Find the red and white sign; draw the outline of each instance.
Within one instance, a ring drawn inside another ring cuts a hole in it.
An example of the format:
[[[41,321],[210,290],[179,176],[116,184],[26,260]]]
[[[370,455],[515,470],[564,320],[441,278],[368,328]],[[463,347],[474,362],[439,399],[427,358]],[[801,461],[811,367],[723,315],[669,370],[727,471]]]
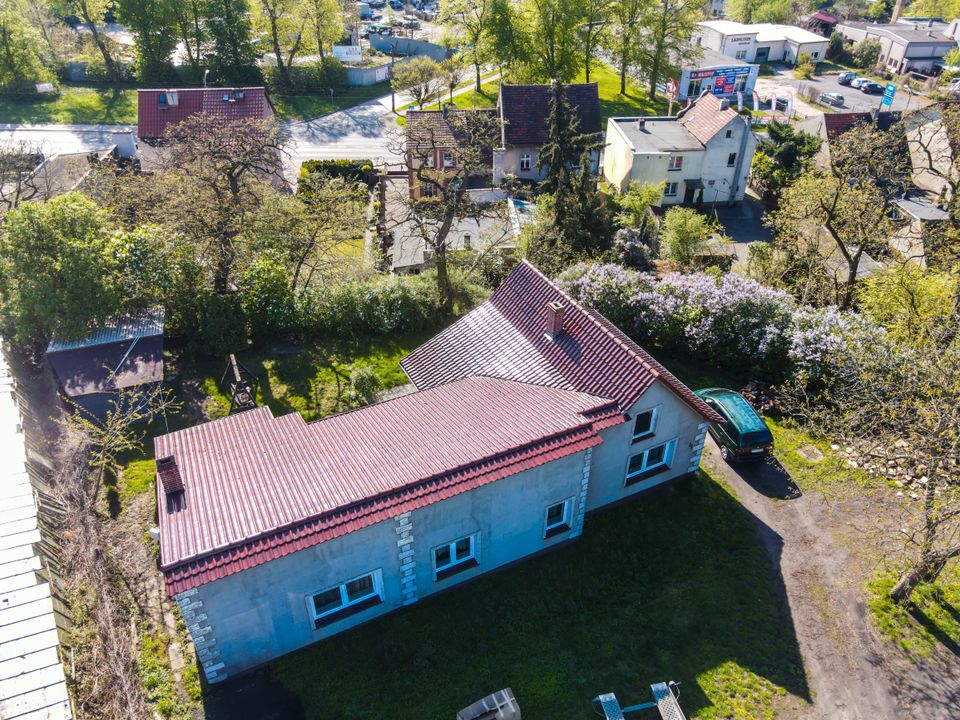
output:
[[[676,100],[678,97],[678,84],[676,80],[672,79],[666,83],[666,94],[669,100]]]

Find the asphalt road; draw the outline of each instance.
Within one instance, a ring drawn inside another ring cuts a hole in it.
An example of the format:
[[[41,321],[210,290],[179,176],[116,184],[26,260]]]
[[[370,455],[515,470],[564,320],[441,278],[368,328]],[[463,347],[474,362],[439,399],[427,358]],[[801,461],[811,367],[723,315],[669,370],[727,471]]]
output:
[[[879,108],[882,95],[866,94],[857,89],[839,84],[837,74],[817,76],[808,80],[798,80],[783,72],[775,76],[758,79],[757,90],[763,98],[767,92],[791,88],[796,92],[802,85],[811,86],[817,89],[819,93],[832,92],[841,94],[845,100],[843,107],[834,107],[833,110],[839,112],[868,112]],[[883,108],[899,111],[911,110],[930,103],[926,99],[918,96],[912,96],[902,88],[898,87],[891,108]]]

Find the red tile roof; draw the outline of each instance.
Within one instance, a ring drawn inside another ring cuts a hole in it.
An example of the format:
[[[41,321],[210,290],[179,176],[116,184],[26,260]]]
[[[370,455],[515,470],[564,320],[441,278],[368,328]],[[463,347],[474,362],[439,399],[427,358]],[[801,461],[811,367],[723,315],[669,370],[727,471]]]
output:
[[[527,145],[542,145],[550,140],[547,122],[552,90],[550,85],[517,85],[501,84],[498,104],[504,124],[503,133],[506,146]],[[596,134],[602,132],[600,107],[597,83],[565,84],[566,97],[578,120],[578,129],[580,133]]]
[[[264,87],[247,87],[243,88],[200,88],[138,89],[138,138],[155,139],[162,137],[166,128],[170,125],[176,124],[199,112],[220,116],[227,120],[233,120],[249,118],[260,119],[271,117],[275,112]],[[161,95],[169,97],[171,93],[177,94],[177,105],[168,103],[162,108],[159,101]],[[239,98],[236,93],[243,93]]]
[[[707,93],[696,99],[678,115],[679,122],[704,145],[715,135],[728,125],[730,121],[738,116],[737,112],[731,107],[728,101],[722,100],[711,93]]]
[[[579,391],[615,400],[623,411],[627,411],[658,378],[706,419],[719,422],[719,417],[673,375],[599,313],[581,307],[526,261],[522,261],[490,299],[401,360],[403,369],[418,388],[432,387],[474,375],[485,375]],[[566,308],[563,333],[554,341],[546,336],[547,304],[560,301]]]
[[[902,114],[898,111],[885,111],[876,113],[870,112],[824,113],[824,128],[829,140],[834,140],[857,124],[870,124],[875,123],[878,129],[882,131],[887,131],[900,120]]]
[[[174,456],[185,491],[168,499],[158,488],[161,564],[169,593],[173,594],[265,562],[599,444],[598,430],[624,421],[614,402],[583,393],[482,377],[474,377],[308,424],[296,413],[275,419],[267,406],[158,437],[155,441],[156,457]]]

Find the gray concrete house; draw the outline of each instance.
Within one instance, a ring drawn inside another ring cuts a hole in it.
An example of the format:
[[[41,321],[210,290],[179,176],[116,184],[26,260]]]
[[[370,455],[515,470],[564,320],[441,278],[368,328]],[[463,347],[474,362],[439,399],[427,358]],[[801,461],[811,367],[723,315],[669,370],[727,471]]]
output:
[[[919,22],[912,22],[902,18],[899,22],[888,24],[878,24],[859,22],[844,22],[837,25],[836,30],[851,44],[858,44],[867,39],[879,40],[881,48],[878,64],[895,75],[914,72],[928,77],[937,65],[943,65],[943,57],[957,46],[957,36],[960,19],[949,24],[929,19]]]
[[[373,619],[502,566],[573,540],[581,534],[585,513],[696,471],[708,424],[721,419],[675,377],[600,315],[579,305],[524,261],[489,299],[400,362],[418,392],[308,424],[298,413],[275,418],[266,406],[156,438],[161,566],[167,589],[180,605],[208,680],[216,682]]]
[[[524,180],[539,182],[546,176],[547,168],[537,169],[540,150],[549,140],[548,118],[553,89],[550,85],[519,85],[501,84],[497,109],[500,115],[502,136],[500,146],[494,150],[493,163],[493,181],[498,185],[508,174]],[[600,141],[602,130],[600,106],[597,83],[564,84],[566,97],[577,120],[579,133],[594,134]],[[599,161],[600,150],[596,150],[591,155],[591,169],[596,174]]]

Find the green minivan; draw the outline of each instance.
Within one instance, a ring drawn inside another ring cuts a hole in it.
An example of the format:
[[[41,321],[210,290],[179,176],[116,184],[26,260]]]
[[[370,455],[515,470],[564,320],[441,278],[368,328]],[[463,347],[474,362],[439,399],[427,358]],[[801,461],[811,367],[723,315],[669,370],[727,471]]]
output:
[[[725,388],[705,388],[694,393],[723,418],[725,422],[710,424],[709,431],[719,447],[722,458],[727,462],[738,461],[757,461],[766,459],[771,453],[773,446],[773,435],[761,417],[741,394]]]

